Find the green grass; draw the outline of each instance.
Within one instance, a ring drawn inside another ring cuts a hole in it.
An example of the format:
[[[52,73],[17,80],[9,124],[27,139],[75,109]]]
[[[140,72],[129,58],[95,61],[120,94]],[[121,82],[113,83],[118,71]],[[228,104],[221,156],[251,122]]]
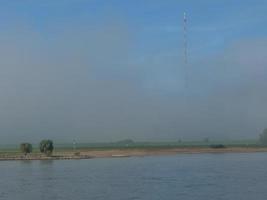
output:
[[[184,148],[186,147],[191,148],[210,147],[210,145],[215,144],[222,144],[228,147],[260,147],[260,146],[257,140],[253,140],[231,141],[221,141],[217,140],[219,141],[212,141],[208,142],[200,141],[187,141],[177,142],[179,141],[171,142],[136,142],[128,144],[116,143],[78,143],[76,146],[77,149],[96,149],[100,150],[113,149],[122,149],[149,148]],[[57,144],[56,147],[58,150],[61,149],[71,149],[73,148],[72,144]]]
[[[261,146],[257,140],[238,140],[234,141],[226,140],[222,140],[214,141],[213,140],[208,142],[202,141],[186,141],[178,142],[180,141],[168,142],[135,142],[128,144],[124,144],[120,142],[119,143],[113,142],[115,143],[77,143],[76,148],[78,150],[100,150],[121,149],[135,149],[142,148],[147,149],[182,148],[206,148],[212,145],[221,144],[227,147],[254,147],[256,148]],[[20,153],[19,145],[9,145],[1,146],[0,144],[0,155],[6,154],[11,155],[16,155]],[[73,149],[73,144],[55,144],[55,152],[72,151]],[[39,153],[38,145],[33,145],[33,153]]]

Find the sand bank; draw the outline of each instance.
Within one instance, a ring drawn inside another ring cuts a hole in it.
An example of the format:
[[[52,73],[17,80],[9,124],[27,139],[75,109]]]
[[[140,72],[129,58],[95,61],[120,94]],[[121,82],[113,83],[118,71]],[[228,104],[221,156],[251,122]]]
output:
[[[53,155],[49,157],[42,154],[36,153],[30,154],[26,156],[20,154],[0,153],[0,161],[7,160],[52,160],[75,159],[81,159],[104,158],[116,158],[120,157],[145,156],[169,155],[178,154],[187,154],[210,153],[246,153],[263,152],[267,152],[267,148],[243,147],[232,147],[216,149],[212,148],[202,148],[192,147],[190,148],[164,148],[148,149],[144,148],[136,149],[127,149],[97,150],[93,150],[83,149],[76,152],[76,153],[72,151],[68,150],[64,151],[65,150],[55,151]]]

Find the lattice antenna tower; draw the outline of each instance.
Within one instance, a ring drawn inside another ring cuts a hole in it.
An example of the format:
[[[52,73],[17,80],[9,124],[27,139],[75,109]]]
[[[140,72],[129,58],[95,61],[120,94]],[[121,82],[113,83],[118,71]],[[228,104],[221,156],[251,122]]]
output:
[[[187,48],[187,19],[186,12],[184,12],[183,21],[183,29],[184,45],[184,60],[186,66],[188,61]]]

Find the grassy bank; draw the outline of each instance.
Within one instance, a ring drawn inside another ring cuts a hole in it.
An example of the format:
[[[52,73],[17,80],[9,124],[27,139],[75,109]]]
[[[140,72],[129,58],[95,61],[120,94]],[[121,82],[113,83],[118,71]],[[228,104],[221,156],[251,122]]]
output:
[[[186,141],[178,142],[180,141],[168,142],[141,142],[123,143],[119,142],[103,143],[80,143],[76,144],[76,148],[79,149],[100,149],[98,150],[104,149],[102,150],[109,149],[124,149],[153,148],[202,148],[200,147],[206,148],[212,146],[212,145],[221,144],[227,147],[261,147],[261,146],[258,141],[259,140],[241,140],[235,141],[219,140],[217,141]],[[61,149],[72,149],[74,145],[70,144],[55,144],[56,148],[60,150]]]
[[[121,142],[99,143],[77,143],[75,146],[75,151],[84,151],[101,150],[99,151],[118,149],[124,150],[139,149],[152,149],[150,150],[157,149],[190,148],[194,149],[205,148],[209,148],[215,145],[221,144],[227,148],[238,147],[260,148],[262,147],[257,140],[238,140],[234,141],[222,140],[216,141],[185,141],[163,142]],[[18,145],[0,145],[0,156],[8,154],[9,155],[20,155],[21,153]],[[65,144],[55,143],[55,153],[66,152],[73,152],[73,144],[69,143],[70,144]],[[33,145],[33,150],[32,154],[39,154],[39,149],[37,144]]]

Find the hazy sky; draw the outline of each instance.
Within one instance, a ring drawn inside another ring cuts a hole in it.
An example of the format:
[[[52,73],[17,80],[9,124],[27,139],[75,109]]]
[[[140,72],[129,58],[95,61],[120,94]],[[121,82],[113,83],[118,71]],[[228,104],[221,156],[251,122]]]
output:
[[[263,128],[267,127],[267,0],[224,0],[219,1],[209,0],[194,1],[164,0],[38,0],[2,0],[0,4],[0,143],[14,143],[22,141],[37,142],[44,138],[50,138],[58,142],[70,142],[74,139],[80,142],[113,141],[128,138],[140,141],[145,140],[154,140],[200,139],[207,137],[218,139],[256,138]],[[185,67],[183,55],[183,11],[187,11],[188,21],[188,63]]]

